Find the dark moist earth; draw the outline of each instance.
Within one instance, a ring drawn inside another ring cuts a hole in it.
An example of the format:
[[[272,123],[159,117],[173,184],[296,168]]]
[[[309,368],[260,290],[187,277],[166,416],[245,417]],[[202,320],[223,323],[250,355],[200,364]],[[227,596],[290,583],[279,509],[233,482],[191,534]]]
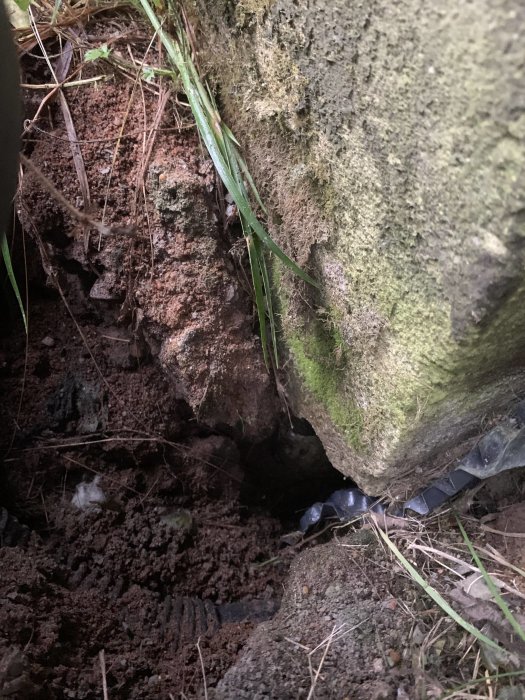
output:
[[[2,450],[5,457],[1,475],[0,545],[0,698],[100,698],[102,685],[100,653],[104,652],[107,682],[113,698],[147,698],[193,696],[201,681],[196,644],[199,638],[211,686],[235,658],[244,640],[258,620],[270,616],[279,602],[286,565],[269,561],[277,554],[282,523],[252,504],[250,509],[239,500],[243,476],[240,453],[232,438],[207,433],[192,421],[189,408],[169,399],[169,388],[156,365],[123,369],[113,364],[97,335],[97,321],[79,320],[112,393],[92,370],[93,364],[60,301],[52,298],[31,303],[30,337],[26,363],[23,337],[10,333],[2,342]],[[98,474],[106,499],[101,508],[80,510],[71,503],[78,484],[90,484]],[[119,427],[124,409],[141,419],[140,428],[127,430]],[[170,427],[163,438],[154,430],[163,419]],[[9,451],[15,420],[19,430]],[[52,348],[41,343],[46,337],[54,339]],[[18,406],[25,375],[25,385],[20,413]]]
[[[107,72],[106,83],[65,92],[81,151],[90,193],[82,192],[60,104],[51,100],[29,132],[26,153],[71,203],[121,227],[105,237],[74,222],[30,173],[25,175],[17,205],[18,225],[14,257],[20,281],[27,268],[29,291],[29,336],[27,345],[16,306],[2,303],[0,436],[3,460],[0,473],[0,698],[101,698],[106,684],[110,699],[199,697],[203,688],[200,653],[205,662],[207,687],[213,687],[235,659],[255,624],[272,616],[278,608],[288,561],[278,550],[284,522],[267,512],[294,482],[272,481],[296,454],[308,452],[312,437],[305,436],[306,448],[278,440],[281,407],[261,356],[247,284],[242,241],[226,220],[224,199],[186,111],[161,87],[137,83],[99,63],[82,74]],[[50,81],[43,60],[24,58],[24,83]],[[102,505],[74,506],[73,497],[95,485],[105,493]],[[132,24],[134,54],[141,60],[150,39]],[[41,93],[25,90],[26,119],[34,118]],[[119,27],[110,38],[114,53],[127,51]],[[107,40],[108,26],[93,24],[90,41]],[[258,474],[264,466],[269,483],[264,494]]]

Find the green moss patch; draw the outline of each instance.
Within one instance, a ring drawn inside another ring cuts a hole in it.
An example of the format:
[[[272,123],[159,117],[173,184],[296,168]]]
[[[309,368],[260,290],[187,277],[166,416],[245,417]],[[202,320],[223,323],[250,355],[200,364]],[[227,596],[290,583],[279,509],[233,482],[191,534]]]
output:
[[[350,396],[345,387],[345,375],[343,371],[337,369],[337,355],[341,348],[340,339],[337,332],[331,332],[320,323],[314,323],[311,331],[295,332],[289,336],[288,343],[298,372],[306,387],[325,408],[333,422],[343,433],[349,445],[356,449],[361,448],[361,434],[363,427],[363,418],[362,413]]]

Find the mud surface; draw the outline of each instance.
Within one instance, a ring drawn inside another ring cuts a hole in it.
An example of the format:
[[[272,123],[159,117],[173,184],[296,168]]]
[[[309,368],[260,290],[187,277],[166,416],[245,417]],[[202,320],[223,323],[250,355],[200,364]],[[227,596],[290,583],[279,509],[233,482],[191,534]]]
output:
[[[157,362],[137,363],[129,354],[126,343],[101,337],[123,335],[122,326],[102,326],[103,321],[83,311],[81,296],[76,303],[76,329],[61,300],[52,294],[31,304],[30,339],[26,358],[24,336],[12,333],[2,340],[2,450],[5,457],[1,477],[0,558],[0,614],[1,698],[101,698],[102,679],[100,654],[104,651],[107,683],[112,698],[125,698],[194,697],[202,683],[196,641],[205,657],[209,684],[213,684],[231,663],[252,627],[278,606],[286,564],[264,564],[275,556],[283,524],[251,502],[250,509],[239,500],[244,477],[239,449],[231,438],[213,433],[196,421],[188,404],[173,397],[169,380]],[[98,474],[106,500],[100,509],[81,511],[71,503],[79,485],[90,485]],[[97,369],[77,329],[81,330],[98,365]],[[19,427],[10,450],[14,426]]]
[[[511,562],[518,567],[525,571],[525,548],[524,544],[525,534],[525,501],[512,504],[505,508],[493,519],[486,526],[487,540]],[[517,584],[523,594],[525,594],[525,578],[518,578]]]

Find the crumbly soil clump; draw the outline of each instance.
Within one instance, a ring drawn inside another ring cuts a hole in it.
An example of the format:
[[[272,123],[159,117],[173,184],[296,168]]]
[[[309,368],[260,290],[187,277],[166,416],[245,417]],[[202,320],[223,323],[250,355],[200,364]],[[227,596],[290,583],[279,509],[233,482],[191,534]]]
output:
[[[518,640],[478,573],[471,573],[470,558],[453,514],[444,514],[431,522],[387,521],[390,538],[415,567],[427,584],[440,593],[466,621],[481,629],[500,644],[502,651],[496,656],[474,640],[433,602],[387,549],[370,521],[354,533],[339,527],[330,542],[310,549],[293,560],[279,613],[255,629],[238,658],[209,695],[214,700],[295,700],[302,698],[357,700],[436,700],[450,696],[523,699],[523,688],[518,669],[522,668],[525,646]],[[523,536],[524,500],[502,511],[496,517],[502,529],[495,556],[511,557],[518,532]],[[490,559],[490,569],[497,582],[513,583],[505,591],[505,599],[519,623],[525,626],[525,608],[519,586],[508,569],[500,568]],[[479,552],[488,546],[475,520],[466,525]],[[485,687],[487,675],[496,681],[491,689]],[[508,538],[504,534],[512,524],[517,528]],[[505,553],[501,541],[510,545]]]

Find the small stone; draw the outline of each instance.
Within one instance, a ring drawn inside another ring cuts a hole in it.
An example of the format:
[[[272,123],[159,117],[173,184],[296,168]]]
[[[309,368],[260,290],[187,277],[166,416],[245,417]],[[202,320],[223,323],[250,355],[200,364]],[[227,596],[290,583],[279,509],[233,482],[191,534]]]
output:
[[[325,596],[328,597],[337,596],[340,592],[342,587],[338,584],[334,583],[335,584],[331,584],[326,588],[325,592]]]
[[[418,646],[422,644],[426,636],[425,629],[420,625],[416,625],[413,631],[412,636],[412,643]]]
[[[52,337],[48,336],[47,336],[42,339],[41,343],[45,346],[51,348],[55,346],[55,341]]]
[[[172,529],[184,532],[189,532],[193,526],[193,518],[191,512],[185,509],[176,507],[174,508],[166,508],[160,517],[160,521]]]
[[[368,696],[369,700],[389,700],[392,696],[391,687],[384,681],[379,681],[374,683],[369,686],[369,694]]]
[[[377,674],[383,674],[385,669],[383,660],[381,658],[377,658],[373,660],[372,664],[373,672]]]
[[[401,655],[399,651],[394,649],[389,649],[387,653],[387,657],[389,665],[393,667],[394,666],[398,665],[401,661]]]

